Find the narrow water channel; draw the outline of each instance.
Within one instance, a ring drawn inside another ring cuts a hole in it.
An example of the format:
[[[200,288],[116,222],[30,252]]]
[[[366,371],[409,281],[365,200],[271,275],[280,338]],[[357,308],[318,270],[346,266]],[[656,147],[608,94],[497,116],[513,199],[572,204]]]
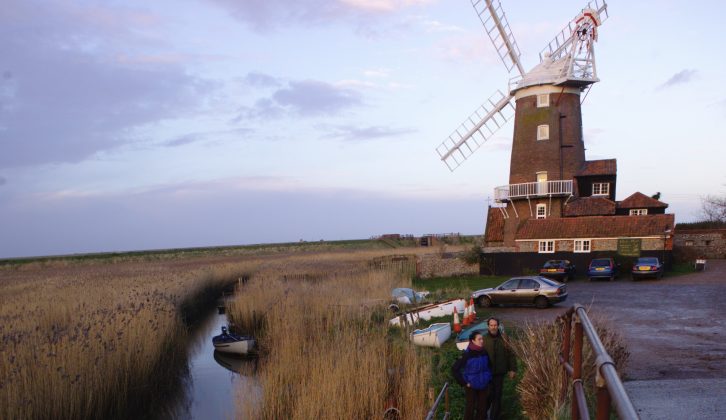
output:
[[[189,375],[186,381],[184,395],[172,410],[171,417],[178,419],[225,419],[244,418],[244,410],[238,410],[245,404],[253,404],[260,400],[261,388],[256,377],[256,368],[257,360],[241,358],[214,351],[211,337],[220,334],[222,326],[227,325],[227,316],[214,310],[195,327],[189,348]]]

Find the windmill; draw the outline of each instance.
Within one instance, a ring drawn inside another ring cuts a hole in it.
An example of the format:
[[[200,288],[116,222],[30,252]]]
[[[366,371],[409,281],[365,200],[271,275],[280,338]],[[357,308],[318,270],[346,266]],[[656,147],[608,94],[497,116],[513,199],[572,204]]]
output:
[[[598,27],[607,17],[607,4],[602,0],[593,0],[539,53],[540,63],[529,71],[525,71],[520,59],[520,52],[499,0],[472,0],[472,4],[497,52],[509,73],[515,68],[519,74],[510,79],[506,95],[498,89],[446,139],[436,149],[441,159],[452,172],[459,166],[511,118],[515,116],[515,131],[513,144],[510,182],[523,182],[527,175],[521,173],[520,162],[521,146],[518,137],[529,137],[522,130],[528,129],[526,122],[532,119],[528,104],[520,103],[524,98],[539,97],[536,108],[541,108],[548,96],[554,98],[556,107],[565,106],[568,114],[575,110],[577,115],[566,115],[570,126],[580,123],[579,97],[581,92],[599,80],[596,71],[594,49]],[[541,138],[553,134],[545,124],[539,124],[535,135]],[[577,95],[577,109],[571,110],[571,99],[560,102],[567,95]],[[572,144],[575,153],[583,155],[580,161],[584,160],[584,146]],[[555,134],[570,134],[567,126]],[[562,161],[564,157],[556,156],[560,167],[566,166]],[[566,169],[562,168],[559,175],[564,180]],[[579,166],[577,162],[571,162],[571,166]],[[557,156],[563,149],[558,147]],[[583,143],[581,134],[578,142]],[[512,103],[514,98],[516,107]]]
[[[436,149],[441,159],[452,172],[457,168],[510,119],[514,118],[514,127],[510,167],[509,184],[494,188],[495,206],[490,206],[486,225],[485,242],[513,246],[517,231],[525,220],[532,218],[563,217],[565,206],[578,192],[574,179],[585,163],[585,151],[582,133],[581,98],[598,79],[595,62],[594,44],[598,36],[598,28],[607,17],[607,5],[604,0],[591,0],[539,54],[540,62],[526,73],[520,59],[520,52],[499,0],[472,0],[472,4],[507,71],[516,70],[517,74],[509,82],[506,94],[498,90],[472,114]],[[501,221],[490,223],[495,215]]]

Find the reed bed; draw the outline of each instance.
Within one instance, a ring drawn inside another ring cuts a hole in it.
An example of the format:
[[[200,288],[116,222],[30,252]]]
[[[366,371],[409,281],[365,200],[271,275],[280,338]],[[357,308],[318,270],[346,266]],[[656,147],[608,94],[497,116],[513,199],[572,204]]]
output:
[[[427,388],[430,381],[430,360],[422,356],[408,343],[388,337],[386,308],[391,288],[410,285],[410,276],[400,272],[369,267],[366,260],[369,256],[358,254],[329,254],[313,257],[292,258],[262,265],[229,305],[228,315],[236,326],[252,332],[257,336],[263,354],[258,375],[263,391],[259,404],[238,403],[238,415],[248,418],[277,419],[300,419],[381,418],[387,407],[396,406],[404,420],[424,418],[427,408]]]
[[[554,322],[525,323],[516,340],[512,340],[513,348],[525,370],[517,387],[524,414],[529,418],[539,420],[569,418],[572,388],[563,381],[563,370],[557,358],[560,352],[561,334],[560,325]],[[606,350],[613,360],[618,371],[622,375],[629,356],[621,336],[608,319],[601,316],[588,314]],[[595,357],[589,342],[585,338],[583,349],[583,383],[590,401],[595,393]],[[564,392],[565,400],[559,399]],[[574,331],[571,339],[574,340]]]
[[[219,262],[167,261],[161,262],[88,264],[57,261],[52,263],[32,264],[0,269],[0,418],[52,418],[56,419],[121,418],[144,411],[159,399],[140,404],[154,394],[164,395],[185,365],[187,329],[181,307],[185,303],[190,309],[198,296],[217,295],[231,280],[256,269],[256,262]]]

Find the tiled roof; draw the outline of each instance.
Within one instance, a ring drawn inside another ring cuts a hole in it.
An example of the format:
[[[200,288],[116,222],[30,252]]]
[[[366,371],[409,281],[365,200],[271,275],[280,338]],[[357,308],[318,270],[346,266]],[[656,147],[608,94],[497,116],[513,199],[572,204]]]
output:
[[[629,209],[636,208],[667,208],[669,205],[660,201],[647,196],[639,192],[637,192],[623,200],[618,202],[618,208],[625,208]]]
[[[485,236],[484,240],[487,242],[498,242],[503,241],[504,225],[504,218],[501,211],[497,208],[490,207],[488,211]]]
[[[607,215],[615,215],[616,203],[608,198],[602,197],[583,197],[572,200],[565,205],[564,210],[564,216],[584,216]]]
[[[579,171],[574,176],[584,176],[607,175],[617,175],[617,166],[616,159],[605,159],[601,160],[585,161]]]
[[[517,232],[515,239],[547,239],[570,238],[601,238],[659,236],[667,229],[673,230],[674,224],[674,214],[656,214],[655,215],[633,216],[592,216],[542,219],[527,219]]]

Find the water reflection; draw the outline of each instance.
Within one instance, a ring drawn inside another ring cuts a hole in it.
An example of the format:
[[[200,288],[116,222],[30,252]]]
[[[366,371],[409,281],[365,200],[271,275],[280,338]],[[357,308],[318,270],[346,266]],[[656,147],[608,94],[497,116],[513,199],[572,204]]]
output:
[[[244,412],[240,408],[247,404],[256,404],[260,399],[262,390],[256,375],[257,360],[248,358],[239,358],[214,351],[212,338],[227,321],[226,315],[217,313],[216,308],[213,313],[198,325],[194,332],[189,349],[189,375],[186,384],[185,398],[176,405],[170,417],[185,419],[221,419],[244,418]]]

